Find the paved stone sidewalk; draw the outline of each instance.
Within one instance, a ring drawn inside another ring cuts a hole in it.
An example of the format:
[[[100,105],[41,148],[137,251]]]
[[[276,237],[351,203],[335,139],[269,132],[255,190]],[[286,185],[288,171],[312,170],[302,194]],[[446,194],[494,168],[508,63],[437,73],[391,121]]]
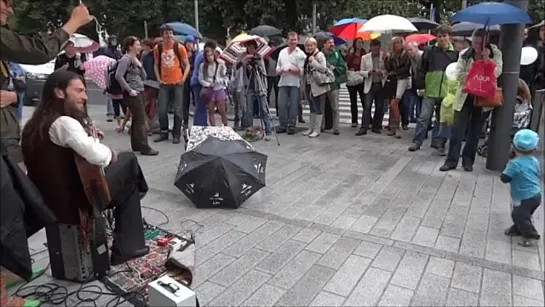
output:
[[[196,231],[198,265],[194,285],[203,306],[540,306],[544,304],[543,244],[538,248],[521,248],[515,241],[503,235],[503,230],[511,225],[508,187],[500,182],[497,174],[484,169],[484,161],[478,160],[473,173],[466,173],[461,170],[445,173],[438,171],[444,159],[434,155],[429,146],[414,154],[407,151],[409,134],[401,140],[375,135],[355,138],[353,129],[344,127],[340,136],[325,134],[318,139],[295,136],[280,135],[280,147],[274,141],[255,143],[256,148],[269,156],[267,171],[267,186],[236,210],[198,210],[172,185],[183,146],[168,143],[152,145],[162,153],[156,157],[142,157],[140,161],[152,190],[144,200],[144,205],[163,211],[170,219],[164,228],[177,233]],[[111,129],[101,126],[107,135],[106,143],[119,150],[129,148],[129,137],[116,135]],[[154,224],[165,222],[165,216],[154,210],[144,209],[145,219]],[[31,248],[43,250],[44,235],[31,238]],[[39,264],[46,261],[47,252],[35,256]],[[91,107],[94,117],[100,120],[102,114]],[[542,219],[538,228],[543,231]],[[539,214],[543,217],[543,205]]]

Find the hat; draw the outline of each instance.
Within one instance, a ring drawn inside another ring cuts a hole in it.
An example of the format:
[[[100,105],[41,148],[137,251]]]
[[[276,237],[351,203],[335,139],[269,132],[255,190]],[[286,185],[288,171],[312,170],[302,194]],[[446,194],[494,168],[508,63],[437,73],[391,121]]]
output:
[[[191,35],[187,35],[186,37],[185,35],[185,42],[194,42],[192,43],[196,42],[196,41],[195,37]]]
[[[539,135],[535,132],[531,130],[527,129],[523,129],[518,131],[515,135],[513,139],[513,144],[516,150],[524,152],[530,152],[536,149],[538,145],[539,141]]]

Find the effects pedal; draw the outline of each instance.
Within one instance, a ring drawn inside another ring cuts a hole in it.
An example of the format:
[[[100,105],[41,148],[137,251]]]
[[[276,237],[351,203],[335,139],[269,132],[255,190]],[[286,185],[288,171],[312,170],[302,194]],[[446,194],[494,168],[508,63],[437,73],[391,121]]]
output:
[[[168,276],[164,276],[148,284],[149,296],[148,306],[152,307],[197,307],[197,301],[195,292]]]

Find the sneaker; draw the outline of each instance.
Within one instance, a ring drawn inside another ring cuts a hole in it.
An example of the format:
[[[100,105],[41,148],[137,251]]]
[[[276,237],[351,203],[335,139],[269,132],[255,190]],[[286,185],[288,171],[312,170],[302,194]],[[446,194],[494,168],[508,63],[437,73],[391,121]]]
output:
[[[295,128],[293,127],[289,127],[287,130],[287,134],[290,135],[294,135],[295,133]]]
[[[271,139],[271,135],[266,135],[264,138],[265,141],[270,141]]]
[[[114,117],[112,115],[108,115],[106,120],[108,121],[106,122],[113,122]]]
[[[446,156],[446,151],[444,147],[440,147],[438,148],[437,149],[438,155],[441,156]]]
[[[351,127],[354,128],[358,127],[358,124],[357,123],[353,123],[352,122]]]
[[[146,156],[156,156],[160,153],[156,150],[150,149],[146,151],[140,151],[141,155]]]
[[[417,143],[412,143],[408,149],[410,152],[414,152],[420,149],[421,145]]]
[[[156,138],[154,140],[155,143],[162,142],[168,140],[168,135],[162,134],[161,134]]]
[[[444,172],[456,169],[456,166],[453,166],[446,164],[442,166],[441,166],[439,170],[442,172]]]
[[[367,133],[367,129],[363,127],[361,127],[358,132],[355,133],[356,136],[360,136],[368,134]]]

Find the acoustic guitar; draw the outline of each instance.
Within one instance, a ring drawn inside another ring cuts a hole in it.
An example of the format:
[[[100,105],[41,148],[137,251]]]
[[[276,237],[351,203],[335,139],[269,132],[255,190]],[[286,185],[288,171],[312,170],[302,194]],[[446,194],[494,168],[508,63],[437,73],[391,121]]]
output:
[[[82,182],[87,199],[92,206],[98,206],[98,210],[102,210],[111,202],[111,198],[107,180],[105,176],[104,168],[91,164],[76,152],[74,152],[74,156],[79,175]],[[99,139],[96,131],[97,131],[93,124],[89,121],[87,124],[88,132],[95,140]],[[98,192],[98,196],[94,194]]]
[[[111,196],[105,174],[104,168],[91,164],[78,153],[74,152],[74,157],[78,172],[84,188],[84,191],[91,207],[92,217],[90,221],[88,214],[84,213],[80,210],[80,219],[85,228],[84,232],[89,231],[88,226],[91,226],[91,238],[90,243],[93,266],[94,277],[101,278],[108,275],[110,269],[105,216],[101,213],[108,206],[111,201]],[[98,140],[97,130],[89,120],[87,123],[87,131],[89,135]],[[82,240],[86,241],[85,236]]]

